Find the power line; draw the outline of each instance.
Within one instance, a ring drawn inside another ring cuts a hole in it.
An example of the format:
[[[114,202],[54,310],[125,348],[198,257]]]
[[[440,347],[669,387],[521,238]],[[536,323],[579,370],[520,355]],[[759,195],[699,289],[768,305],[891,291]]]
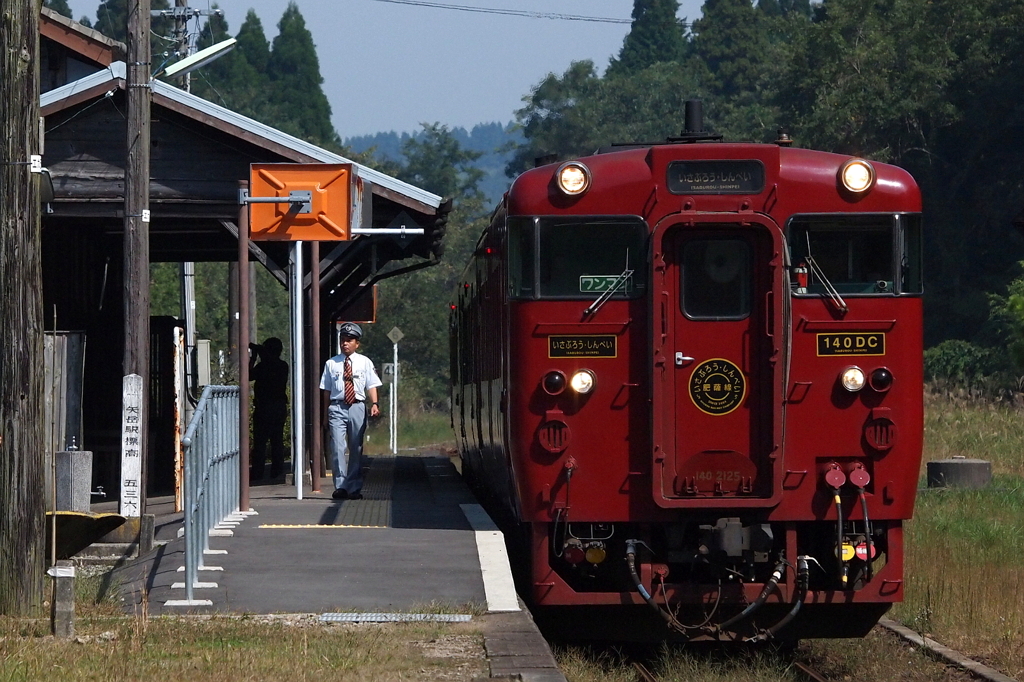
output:
[[[429,2],[425,0],[373,0],[378,2],[471,12],[489,14],[558,20],[581,21],[602,23],[625,24],[632,24],[632,19],[624,19],[532,11],[457,5],[433,2]]]

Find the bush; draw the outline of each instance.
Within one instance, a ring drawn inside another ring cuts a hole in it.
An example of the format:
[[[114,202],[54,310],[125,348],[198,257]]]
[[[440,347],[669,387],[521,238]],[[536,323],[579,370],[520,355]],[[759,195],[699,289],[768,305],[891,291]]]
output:
[[[984,348],[964,340],[950,339],[924,351],[924,368],[926,380],[939,380],[958,385],[971,385],[997,372],[1000,368],[992,349]]]

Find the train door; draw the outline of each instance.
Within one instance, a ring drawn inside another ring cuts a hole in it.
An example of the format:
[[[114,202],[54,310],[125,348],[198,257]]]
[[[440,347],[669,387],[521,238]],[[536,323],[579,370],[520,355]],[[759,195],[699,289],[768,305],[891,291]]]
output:
[[[781,363],[782,314],[779,308],[789,296],[782,296],[782,234],[772,222],[731,222],[662,223],[655,236],[655,252],[654,353],[655,499],[663,506],[695,506],[732,497],[740,507],[762,504],[778,492],[776,462],[781,452]]]

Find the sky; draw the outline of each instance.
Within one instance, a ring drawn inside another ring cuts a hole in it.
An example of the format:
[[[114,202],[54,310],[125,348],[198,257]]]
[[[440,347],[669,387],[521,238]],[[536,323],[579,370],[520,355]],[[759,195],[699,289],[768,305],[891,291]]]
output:
[[[342,139],[379,132],[416,132],[424,122],[469,128],[479,123],[513,121],[525,95],[550,73],[563,74],[572,62],[590,58],[602,74],[611,57],[617,56],[628,30],[633,0],[316,0],[296,0],[317,48],[325,93],[331,105],[333,123]],[[277,24],[290,0],[218,0],[232,35],[237,33],[249,9],[255,10],[270,41],[277,33]],[[76,19],[84,15],[94,20],[99,0],[68,0]],[[558,14],[626,20],[622,23],[527,17],[519,14]],[[681,0],[679,18],[698,19],[703,0]],[[511,11],[517,15],[447,9],[425,5],[457,6]],[[215,0],[190,0],[189,7],[207,9]]]

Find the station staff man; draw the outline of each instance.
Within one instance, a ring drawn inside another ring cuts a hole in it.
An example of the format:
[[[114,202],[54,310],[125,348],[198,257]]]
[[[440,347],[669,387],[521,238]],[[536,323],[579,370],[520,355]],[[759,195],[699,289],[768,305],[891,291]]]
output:
[[[319,388],[329,392],[329,405],[327,411],[327,420],[331,435],[331,460],[335,490],[331,498],[338,500],[362,498],[362,452],[367,416],[366,405],[369,400],[370,416],[375,417],[379,415],[377,388],[382,385],[371,360],[357,351],[362,333],[361,328],[356,323],[346,322],[339,329],[342,352],[326,361]]]

